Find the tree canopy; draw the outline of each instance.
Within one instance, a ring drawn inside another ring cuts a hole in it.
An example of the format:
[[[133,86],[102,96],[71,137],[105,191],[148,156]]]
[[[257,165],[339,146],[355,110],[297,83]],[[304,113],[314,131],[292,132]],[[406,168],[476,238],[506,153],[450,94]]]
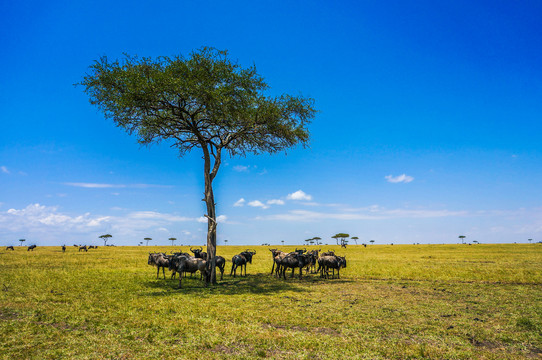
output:
[[[216,176],[221,164],[223,152],[232,156],[249,154],[274,153],[299,144],[306,146],[309,140],[308,125],[315,115],[314,100],[303,96],[282,95],[274,97],[265,95],[268,85],[257,72],[255,66],[244,68],[228,58],[228,52],[204,46],[187,57],[182,56],[150,58],[125,55],[124,59],[111,61],[106,56],[95,61],[81,83],[89,97],[91,104],[98,106],[107,118],[112,119],[119,127],[136,136],[139,143],[145,145],[166,141],[179,152],[179,157],[197,147],[203,151],[205,184],[204,199],[207,209],[208,226],[207,249],[211,277],[208,281],[215,282],[216,226],[216,213],[212,183]]]

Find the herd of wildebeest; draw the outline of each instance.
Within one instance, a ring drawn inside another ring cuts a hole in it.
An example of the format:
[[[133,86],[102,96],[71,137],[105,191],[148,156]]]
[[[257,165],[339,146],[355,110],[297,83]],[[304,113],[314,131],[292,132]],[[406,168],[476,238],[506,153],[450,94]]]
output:
[[[321,277],[334,279],[336,270],[338,279],[340,277],[340,268],[346,268],[346,259],[342,256],[337,256],[332,250],[320,254],[320,250],[297,249],[288,253],[275,249],[269,249],[272,255],[273,263],[271,271],[276,277],[286,279],[286,270],[291,269],[291,277],[294,277],[295,270],[299,268],[299,276],[301,280],[303,271],[313,274],[319,273]],[[193,254],[182,252],[168,254],[161,252],[148,254],[148,265],[157,266],[157,280],[161,268],[165,280],[165,269],[171,270],[173,280],[179,272],[179,289],[182,285],[182,278],[188,273],[193,274],[200,271],[200,279],[207,281],[210,270],[207,254],[202,247],[189,249]],[[246,276],[247,264],[251,264],[256,251],[248,249],[238,254],[233,256],[231,260],[232,264],[230,276],[236,277],[238,268],[241,276]],[[220,280],[223,280],[227,260],[221,256],[215,256],[215,265],[220,274]],[[99,248],[96,246],[90,246],[72,245],[78,248],[80,252]],[[33,251],[37,245],[30,245],[26,251]],[[14,250],[13,246],[8,246],[5,250]],[[66,252],[66,246],[62,245],[62,251]]]
[[[313,250],[309,251],[302,249],[287,253],[276,249],[270,249],[273,261],[271,273],[280,278],[286,279],[286,270],[291,269],[291,277],[294,277],[294,270],[299,269],[299,277],[301,280],[303,271],[314,273],[320,273],[320,277],[329,278],[332,271],[331,278],[335,278],[335,269],[337,272],[337,278],[340,278],[340,268],[346,268],[346,261],[345,257],[335,255],[333,251],[324,252],[320,254],[320,250]],[[179,288],[181,288],[183,275],[200,272],[200,279],[206,279],[210,270],[208,264],[207,253],[203,252],[203,248],[190,248],[192,254],[181,252],[174,253],[169,255],[164,253],[149,253],[148,265],[157,266],[157,279],[161,268],[165,279],[165,268],[172,271],[171,278],[174,279],[179,272]],[[246,270],[247,264],[251,264],[256,251],[248,249],[238,254],[233,256],[231,260],[232,264],[230,276],[236,277],[237,269],[240,268],[240,276],[246,275]],[[220,278],[222,281],[224,273],[226,262],[225,258],[221,256],[215,256],[215,263],[217,270],[220,271]]]

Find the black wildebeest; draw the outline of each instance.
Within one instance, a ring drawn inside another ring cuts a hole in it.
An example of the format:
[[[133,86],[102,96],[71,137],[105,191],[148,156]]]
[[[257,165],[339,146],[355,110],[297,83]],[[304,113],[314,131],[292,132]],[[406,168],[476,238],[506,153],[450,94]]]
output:
[[[35,245],[28,246],[27,251],[32,251],[38,246],[34,244]]]
[[[159,271],[161,267],[163,271],[164,280],[166,278],[165,275],[165,268],[168,267],[169,269],[170,260],[165,254],[161,253],[149,253],[148,261],[148,265],[156,266],[157,268],[157,280],[159,277]],[[175,271],[172,275],[172,279],[175,275]]]
[[[277,266],[277,271],[280,265],[280,261],[283,257],[287,255],[288,254],[284,252],[277,249],[269,249],[272,255],[273,261],[272,269],[271,272],[272,275],[275,270],[275,266]]]
[[[332,269],[332,280],[334,277],[335,268],[337,271],[337,278],[340,279],[340,268],[346,268],[346,261],[345,257],[337,256],[321,256],[318,260],[319,265],[318,270],[321,274],[321,277],[328,278],[329,276],[329,269]]]
[[[198,258],[180,255],[181,256],[174,256],[170,259],[169,264],[169,269],[180,273],[187,272],[193,273],[199,271],[200,271],[203,279],[206,279],[207,275],[207,264],[206,260]],[[182,286],[182,276],[179,277],[179,288],[183,287]]]
[[[14,251],[14,247],[12,246],[8,246],[7,245],[6,250],[10,250]]]
[[[310,263],[311,255],[305,254],[298,252],[293,252],[288,254],[280,260],[279,278],[281,274],[283,278],[286,279],[285,275],[287,268],[292,268],[292,273],[291,277],[293,277],[295,269],[299,267],[300,280],[302,277],[302,268]]]
[[[244,265],[245,273],[245,277],[246,275],[246,269],[247,263],[252,263],[252,257],[256,254],[256,250],[247,250],[241,253],[232,257],[232,267],[231,271],[230,276],[233,274],[234,278],[236,275],[236,271],[239,266],[241,266],[241,273],[240,271],[241,277],[243,272],[243,267]]]
[[[66,250],[66,245],[64,245],[61,247],[63,254]]]
[[[84,246],[80,246],[78,251],[80,251],[78,252],[82,251],[88,252],[87,246],[85,244]]]
[[[203,248],[201,246],[199,249],[195,248],[190,248],[190,250],[194,255],[195,258],[200,258],[206,260],[207,260],[207,253],[205,252],[203,252]]]

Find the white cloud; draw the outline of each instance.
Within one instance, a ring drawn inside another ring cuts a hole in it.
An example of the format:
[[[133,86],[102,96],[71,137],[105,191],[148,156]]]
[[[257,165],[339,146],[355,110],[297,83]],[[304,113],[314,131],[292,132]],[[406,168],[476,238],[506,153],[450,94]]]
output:
[[[248,202],[248,204],[246,205],[253,207],[260,207],[264,209],[270,208],[259,200],[253,200],[255,201]]]
[[[241,198],[232,206],[236,207],[240,207],[244,206],[245,202],[246,202],[244,198]]]
[[[307,194],[301,190],[299,190],[293,193],[289,194],[288,193],[287,199],[290,200],[304,200],[308,201],[312,200],[312,196]]]
[[[282,200],[278,199],[271,199],[273,200],[268,200],[267,203],[269,205],[283,205],[286,203]]]
[[[384,176],[386,177],[385,178],[388,182],[393,183],[408,183],[413,181],[415,179],[411,176],[409,176],[405,174],[404,174],[394,177],[391,175]]]
[[[302,210],[294,210],[281,214],[276,214],[263,217],[257,217],[258,220],[302,221],[308,222],[312,221],[333,220],[379,220],[405,218],[430,218],[453,217],[459,217],[468,216],[470,212],[464,211],[436,210],[426,209],[417,210],[405,209],[393,209],[389,210],[375,206],[358,209],[346,209],[341,212],[332,213]]]
[[[220,215],[216,217],[217,224],[218,223],[226,223],[227,221],[227,216],[225,215]],[[206,217],[202,216],[197,219],[197,222],[202,223],[208,223],[208,219]]]
[[[1,166],[0,168],[1,172],[6,174],[10,174],[10,172],[6,166]]]
[[[71,182],[63,183],[63,184],[68,186],[84,188],[95,188],[99,189],[106,188],[136,188],[140,189],[153,188],[171,188],[174,186],[168,185],[142,184],[117,184],[95,183]]]
[[[249,171],[249,167],[248,166],[238,165],[236,166],[234,166],[233,169],[238,172],[247,172]]]

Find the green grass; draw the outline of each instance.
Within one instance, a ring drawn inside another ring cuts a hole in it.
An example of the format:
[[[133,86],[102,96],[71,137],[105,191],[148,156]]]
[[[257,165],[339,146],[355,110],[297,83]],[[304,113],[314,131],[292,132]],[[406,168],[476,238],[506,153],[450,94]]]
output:
[[[266,247],[259,247],[246,277],[230,278],[231,261],[227,263],[225,279],[215,286],[205,287],[198,277],[183,279],[183,289],[177,289],[178,280],[156,278],[156,270],[147,264],[148,251],[170,251],[179,247],[104,247],[84,253],[72,247],[62,254],[59,247],[38,247],[33,253],[20,246],[14,252],[0,251],[0,359],[144,359],[159,358],[208,359],[251,359],[255,358],[300,359],[521,359],[542,358],[542,247],[538,244],[510,245],[441,245],[349,246],[347,250],[324,246],[346,256],[349,265],[341,273],[341,279],[325,280],[313,275],[283,281],[269,275],[272,257]],[[228,259],[245,248],[229,246],[219,248],[219,253]]]

